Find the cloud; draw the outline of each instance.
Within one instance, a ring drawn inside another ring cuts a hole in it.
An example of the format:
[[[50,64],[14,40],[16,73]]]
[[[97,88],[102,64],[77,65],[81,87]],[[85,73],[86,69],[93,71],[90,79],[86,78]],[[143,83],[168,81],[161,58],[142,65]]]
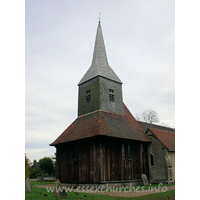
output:
[[[129,0],[125,1],[102,1],[96,2],[89,0],[80,2],[76,0],[72,2],[68,0],[56,2],[52,1],[36,1],[26,1],[26,116],[26,149],[27,155],[31,160],[44,157],[52,154],[55,149],[47,145],[52,142],[77,118],[78,94],[78,89],[77,85],[91,64],[98,20],[98,13],[102,11],[101,18],[101,22],[109,64],[123,82],[123,98],[125,103],[133,114],[140,113],[149,108],[157,111],[161,121],[167,122],[170,126],[175,126],[174,117],[174,30],[174,0],[165,1],[155,0],[133,1]]]

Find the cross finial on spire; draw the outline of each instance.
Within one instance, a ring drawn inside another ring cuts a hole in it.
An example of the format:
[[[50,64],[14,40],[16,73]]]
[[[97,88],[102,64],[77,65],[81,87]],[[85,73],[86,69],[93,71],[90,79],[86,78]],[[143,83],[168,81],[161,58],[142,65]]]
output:
[[[99,12],[99,24],[100,22],[100,16],[101,12]]]

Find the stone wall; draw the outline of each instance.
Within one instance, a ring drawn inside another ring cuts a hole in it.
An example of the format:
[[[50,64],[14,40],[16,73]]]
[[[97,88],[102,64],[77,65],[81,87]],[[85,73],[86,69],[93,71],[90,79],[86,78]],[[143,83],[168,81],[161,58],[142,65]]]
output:
[[[149,181],[153,183],[154,182],[164,182],[168,181],[168,173],[166,161],[165,156],[166,158],[167,153],[167,149],[163,148],[163,146],[161,142],[154,136],[150,130],[147,133],[147,134],[152,142],[148,147],[148,152],[149,170]],[[151,158],[151,154],[153,157],[153,165],[152,167]]]

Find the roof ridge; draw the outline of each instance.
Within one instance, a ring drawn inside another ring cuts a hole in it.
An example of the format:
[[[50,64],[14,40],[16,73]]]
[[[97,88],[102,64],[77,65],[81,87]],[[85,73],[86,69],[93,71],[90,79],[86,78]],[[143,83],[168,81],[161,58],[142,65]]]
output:
[[[123,130],[120,125],[117,121],[112,112],[112,115],[115,120],[115,121],[125,136],[127,138],[128,138],[124,131]]]
[[[165,135],[162,134],[162,135],[159,133],[157,132],[162,132],[168,134],[169,133],[174,135],[175,138],[175,133],[173,132],[162,130],[150,128],[148,128],[145,134],[148,132],[149,129],[153,134],[160,142],[160,143],[170,151],[175,150],[175,146],[174,149],[170,148],[169,149],[169,145],[170,144],[166,143],[166,139],[163,143],[163,138],[161,138]],[[172,138],[170,136],[172,136],[171,134],[168,138]],[[155,129],[156,132],[154,132]]]
[[[138,123],[142,123],[151,125],[161,127],[175,130],[175,128],[164,126],[157,124],[150,123],[137,120]]]
[[[117,115],[124,116],[124,114],[115,113],[104,110],[100,109],[93,111],[79,116],[76,118],[80,118],[88,115],[91,114],[98,112],[113,113],[111,114]]]
[[[124,103],[123,104],[125,109],[128,111],[132,118],[134,118],[136,123],[137,123],[137,125],[141,130],[141,131],[145,132],[143,128],[135,118],[133,115]],[[131,120],[132,120],[132,119],[131,118]]]
[[[162,132],[167,132],[175,134],[176,133],[168,130],[162,130],[154,128],[149,128],[146,130],[151,129],[149,130],[154,130]]]

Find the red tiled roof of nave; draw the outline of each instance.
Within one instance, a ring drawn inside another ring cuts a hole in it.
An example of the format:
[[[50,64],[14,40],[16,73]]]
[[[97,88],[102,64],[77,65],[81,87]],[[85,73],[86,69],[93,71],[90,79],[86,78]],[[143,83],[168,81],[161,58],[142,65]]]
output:
[[[139,124],[135,119],[126,106],[124,104],[124,115],[116,114],[100,110],[81,116],[80,116],[61,134],[54,142],[49,145],[54,146],[55,146],[59,144],[76,140],[102,135],[113,137],[128,139],[149,142],[149,141],[140,125]]]
[[[173,132],[162,130],[155,129],[151,128],[149,128],[153,133],[162,143],[166,148],[167,146],[167,149],[171,150],[175,150],[175,133]]]

